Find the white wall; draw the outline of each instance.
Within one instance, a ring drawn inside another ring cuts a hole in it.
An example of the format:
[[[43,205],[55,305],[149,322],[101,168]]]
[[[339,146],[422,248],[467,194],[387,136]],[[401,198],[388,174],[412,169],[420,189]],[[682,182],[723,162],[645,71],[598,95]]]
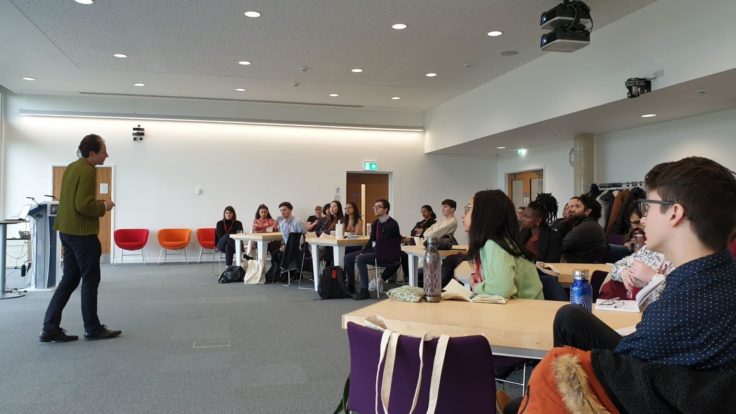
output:
[[[573,170],[568,161],[568,154],[573,145],[573,140],[565,142],[529,149],[527,154],[522,157],[514,151],[510,151],[497,156],[497,185],[499,189],[507,191],[506,175],[510,173],[539,169],[544,169],[544,181],[543,192],[551,193],[557,198],[560,210],[564,204],[573,194]]]
[[[708,157],[736,171],[736,151],[734,147],[736,140],[736,109],[719,112],[622,131],[599,136],[596,143],[597,161],[597,182],[642,181],[644,176],[656,163],[676,160],[693,155]]]
[[[154,230],[166,227],[212,227],[219,218],[225,205],[232,204],[245,224],[249,225],[258,203],[266,203],[275,213],[279,202],[287,200],[294,204],[296,214],[304,219],[316,205],[332,200],[336,186],[340,186],[344,202],[347,171],[359,171],[365,158],[378,160],[380,170],[392,173],[392,213],[406,233],[419,218],[419,206],[426,203],[438,209],[443,198],[454,198],[460,204],[477,190],[491,186],[496,182],[496,167],[494,157],[423,154],[423,133],[289,127],[232,125],[155,121],[145,121],[146,137],[143,143],[132,142],[131,134],[135,121],[114,120],[28,117],[17,115],[23,100],[12,96],[9,101],[6,141],[7,145],[6,184],[3,200],[6,211],[18,211],[28,195],[41,199],[52,190],[51,165],[65,165],[74,160],[77,145],[84,135],[94,131],[106,139],[110,157],[106,164],[114,166],[114,224],[116,228],[144,227]],[[153,234],[146,253],[151,257],[158,254],[158,245]],[[74,104],[77,98],[67,97],[70,104],[56,105],[61,108]],[[194,194],[196,186],[204,189],[201,195]],[[198,249],[196,242],[190,248],[190,253]],[[59,97],[50,100],[58,104]]]
[[[711,0],[704,2],[685,0],[661,0],[649,5],[634,13],[593,32],[590,45],[574,53],[549,53],[454,99],[440,105],[425,115],[425,128],[427,132],[425,151],[430,152],[589,108],[620,100],[625,98],[624,81],[631,77],[652,77],[655,71],[663,70],[663,76],[653,81],[653,88],[658,89],[728,70],[736,67],[736,55],[733,51],[733,41],[736,37],[736,25],[732,24],[732,16],[736,14],[736,0]]]

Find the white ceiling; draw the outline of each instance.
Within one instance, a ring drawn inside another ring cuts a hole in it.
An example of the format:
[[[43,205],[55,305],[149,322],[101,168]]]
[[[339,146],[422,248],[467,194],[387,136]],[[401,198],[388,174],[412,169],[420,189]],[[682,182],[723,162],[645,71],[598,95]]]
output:
[[[423,112],[543,55],[538,46],[540,13],[558,4],[558,0],[161,0],[97,0],[94,5],[82,6],[71,0],[0,0],[0,77],[0,84],[15,92],[32,94],[74,94],[82,92],[254,100],[344,105]],[[647,5],[655,0],[588,0],[597,29]],[[243,11],[258,10],[263,16],[257,19],[245,18]],[[393,23],[406,23],[409,28],[400,32],[390,28]],[[502,30],[505,35],[492,39],[485,34],[491,30]],[[238,66],[237,60],[252,60],[252,66]],[[518,50],[515,56],[503,57],[501,51]],[[128,53],[128,59],[113,58],[112,53]],[[355,75],[350,68],[361,67],[366,71]],[[428,71],[440,74],[433,79],[424,76]],[[34,82],[22,81],[23,75],[37,78]],[[133,87],[133,82],[144,82],[146,87]],[[245,88],[247,92],[235,92],[235,88]],[[330,98],[329,93],[338,93],[340,97]]]

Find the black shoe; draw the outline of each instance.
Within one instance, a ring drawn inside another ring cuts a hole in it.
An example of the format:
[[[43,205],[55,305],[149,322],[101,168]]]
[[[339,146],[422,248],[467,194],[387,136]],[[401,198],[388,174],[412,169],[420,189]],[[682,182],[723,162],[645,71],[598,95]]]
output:
[[[121,334],[121,330],[109,330],[105,325],[101,325],[96,331],[87,333],[84,335],[86,340],[90,340],[111,339],[116,337]]]
[[[355,294],[356,290],[354,285],[348,285],[346,289],[347,289],[347,293],[351,296],[353,296]]]
[[[78,336],[74,335],[67,335],[65,330],[60,328],[53,332],[49,332],[45,330],[42,331],[39,337],[39,341],[44,343],[53,342],[69,342],[78,340]]]
[[[368,290],[362,288],[357,291],[353,297],[356,300],[363,300],[368,299],[370,298],[370,294]]]

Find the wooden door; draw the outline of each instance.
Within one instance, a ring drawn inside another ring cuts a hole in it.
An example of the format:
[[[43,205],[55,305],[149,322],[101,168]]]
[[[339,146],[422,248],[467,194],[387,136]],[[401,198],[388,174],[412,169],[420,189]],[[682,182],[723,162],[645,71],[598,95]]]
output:
[[[112,200],[112,167],[99,166],[96,168],[97,174],[96,200]],[[112,214],[108,211],[104,216],[100,218],[100,231],[98,236],[100,240],[103,254],[110,254],[112,226]],[[60,191],[63,174],[66,168],[65,166],[53,166],[53,195],[55,200],[58,200],[60,196]]]
[[[389,175],[385,173],[357,173],[347,172],[347,180],[346,202],[354,202],[361,209],[361,213],[365,224],[371,223],[376,219],[372,207],[375,200],[383,198],[388,200],[389,190]],[[362,198],[362,185],[365,185],[365,199]]]
[[[534,170],[507,174],[507,193],[514,203],[515,207],[520,207],[528,205],[531,201],[535,199],[538,193],[542,192],[543,180],[543,170]]]

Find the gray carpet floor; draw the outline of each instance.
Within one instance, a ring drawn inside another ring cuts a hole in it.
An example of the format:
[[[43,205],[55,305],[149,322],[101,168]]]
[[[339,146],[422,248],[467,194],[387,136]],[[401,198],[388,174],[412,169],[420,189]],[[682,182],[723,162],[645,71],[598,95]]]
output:
[[[349,354],[346,333],[339,328],[342,314],[369,304],[374,301],[332,300],[320,301],[314,291],[276,285],[218,284],[209,264],[167,264],[163,265],[103,265],[99,301],[99,313],[102,323],[124,332],[120,338],[103,341],[80,341],[61,344],[40,344],[38,340],[44,313],[52,292],[29,292],[25,297],[0,301],[0,413],[331,413],[339,400],[349,369]],[[65,309],[62,325],[70,334],[83,335],[78,290]],[[8,286],[19,285],[21,281],[10,278]]]

